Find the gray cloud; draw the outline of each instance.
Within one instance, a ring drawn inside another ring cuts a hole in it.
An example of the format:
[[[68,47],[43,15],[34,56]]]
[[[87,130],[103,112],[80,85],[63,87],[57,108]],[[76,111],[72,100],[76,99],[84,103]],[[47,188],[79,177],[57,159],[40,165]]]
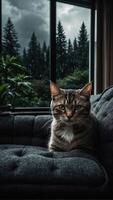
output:
[[[89,35],[90,29],[90,10],[85,8],[82,8],[77,6],[69,5],[62,3],[57,3],[58,8],[57,11],[57,20],[60,20],[62,22],[65,33],[66,33],[67,39],[70,38],[71,38],[72,41],[76,36],[77,38],[80,28],[80,27],[83,21],[84,21]]]
[[[28,46],[29,41],[33,32],[35,32],[36,36],[37,36],[38,42],[40,42],[42,44],[44,40],[48,43],[49,38],[49,34],[47,30],[44,29],[45,24],[46,25],[45,21],[41,18],[34,15],[25,15],[22,20],[18,21],[18,25],[17,23],[16,29],[19,35],[19,37],[21,41],[20,41],[22,45],[22,47],[24,47]]]
[[[34,12],[36,15],[41,13],[42,15],[44,12],[45,16],[46,16],[48,12],[47,11],[48,7],[49,9],[49,0],[7,0],[10,4],[11,6],[15,7],[20,10],[24,10],[28,12]],[[35,12],[33,11],[36,11],[36,13]]]
[[[32,6],[32,3],[40,4],[41,1],[39,0],[38,1],[36,0],[30,1],[32,0],[8,0],[12,6],[14,6],[18,8],[19,9],[31,10]]]
[[[17,34],[18,32],[18,37],[22,48],[27,47],[31,37],[33,31],[36,35],[38,40],[41,44],[45,40],[49,45],[49,37],[50,33],[49,26],[49,0],[2,0],[2,22],[3,26],[6,24],[8,17],[11,17],[13,23],[14,23]],[[89,24],[90,19],[89,14],[89,9],[87,9],[75,6],[62,3],[57,3],[57,21],[59,20],[62,22],[67,38],[71,38],[72,41],[76,35],[77,36],[81,25],[84,20],[85,23],[89,34],[90,25]]]
[[[40,41],[41,45],[43,41],[46,41],[47,44],[49,44],[49,5],[48,0],[40,0],[36,1],[38,0],[4,0],[2,6],[3,13],[2,20],[3,27],[6,24],[8,17],[11,17],[13,23],[14,23],[17,34],[18,32],[18,37],[22,48],[27,47],[31,37],[31,36],[34,31],[36,35],[39,43]]]

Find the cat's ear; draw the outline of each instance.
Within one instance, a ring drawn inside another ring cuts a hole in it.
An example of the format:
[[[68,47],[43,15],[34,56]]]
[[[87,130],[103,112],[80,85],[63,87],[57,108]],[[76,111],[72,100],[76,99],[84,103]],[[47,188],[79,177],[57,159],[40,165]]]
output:
[[[87,84],[81,89],[80,94],[82,95],[86,95],[90,96],[92,91],[92,82],[91,82]]]
[[[55,96],[59,94],[60,91],[56,84],[51,81],[50,82],[50,88],[51,96]]]

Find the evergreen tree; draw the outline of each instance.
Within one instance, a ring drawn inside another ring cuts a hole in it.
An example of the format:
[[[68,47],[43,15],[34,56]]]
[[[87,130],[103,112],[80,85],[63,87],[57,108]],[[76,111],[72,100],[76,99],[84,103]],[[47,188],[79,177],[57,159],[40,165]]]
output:
[[[48,79],[48,73],[49,69],[47,61],[48,57],[47,59],[48,54],[47,56],[48,52],[47,46],[45,41],[44,40],[42,47],[42,63],[43,71],[43,75],[44,79]]]
[[[26,66],[27,66],[27,55],[26,48],[24,48],[23,51],[23,59],[22,59],[23,61],[23,65]]]
[[[44,71],[43,72],[42,59],[42,54],[41,47],[40,43],[38,43],[37,48],[37,60],[36,73],[36,78],[38,79],[42,79]]]
[[[68,76],[70,72],[71,73],[74,71],[73,66],[73,48],[70,38],[68,41],[67,55],[67,72],[66,70],[67,74]]]
[[[73,42],[73,66],[74,70],[77,68],[78,64],[78,60],[77,56],[78,52],[77,54],[78,50],[78,47],[77,42],[76,36]]]
[[[28,60],[27,58],[28,66],[29,70],[31,70],[31,74],[34,78],[39,79],[40,79],[41,74],[40,70],[41,70],[40,62],[40,58],[41,50],[40,45],[39,43],[38,45],[37,38],[34,32],[33,31],[31,38],[31,39],[28,46],[28,54],[27,52],[28,56]]]
[[[47,49],[46,42],[44,40],[42,47],[42,51],[44,54],[45,60],[46,58],[46,53]]]
[[[83,22],[80,28],[78,39],[78,66],[82,68],[87,68],[89,65],[89,44],[87,30],[85,25],[84,22]]]
[[[10,18],[8,18],[8,20],[4,28],[3,41],[2,43],[3,47],[3,55],[8,55],[18,57],[19,55],[20,43],[19,45],[17,34],[15,30],[14,24],[12,22]]]
[[[62,25],[60,21],[58,23],[57,30],[56,45],[56,55],[57,67],[56,72],[57,70],[57,78],[63,78],[65,76],[66,70],[66,45],[67,41],[66,43],[66,38],[64,30]]]

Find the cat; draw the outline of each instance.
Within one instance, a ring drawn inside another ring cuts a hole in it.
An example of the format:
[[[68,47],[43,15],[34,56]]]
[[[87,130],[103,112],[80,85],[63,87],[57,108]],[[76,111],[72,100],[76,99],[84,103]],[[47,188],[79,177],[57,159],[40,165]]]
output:
[[[51,106],[50,104],[52,116],[53,117],[51,125],[51,132],[50,139],[48,145],[49,151],[67,151],[65,152],[71,151],[77,149],[84,149],[89,150],[93,152],[96,148],[96,133],[97,121],[95,117],[92,113],[91,115],[90,106],[90,97],[92,89],[92,83],[90,83],[86,84],[82,89],[73,90],[75,89],[62,89],[58,87],[55,83],[51,82],[50,81],[51,101]]]

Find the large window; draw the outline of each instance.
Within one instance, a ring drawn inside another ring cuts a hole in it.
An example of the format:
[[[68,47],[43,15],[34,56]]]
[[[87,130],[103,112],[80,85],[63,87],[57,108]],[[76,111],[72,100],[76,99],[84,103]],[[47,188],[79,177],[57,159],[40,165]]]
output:
[[[49,80],[55,81],[60,87],[69,88],[80,88],[91,79],[93,81],[94,52],[93,50],[94,36],[94,15],[92,4],[84,1],[78,4],[78,1],[68,0],[63,1],[49,0],[2,0],[2,54],[0,68],[0,84],[6,84],[9,92],[7,102],[12,104],[15,107],[49,107],[50,101],[49,84]]]

